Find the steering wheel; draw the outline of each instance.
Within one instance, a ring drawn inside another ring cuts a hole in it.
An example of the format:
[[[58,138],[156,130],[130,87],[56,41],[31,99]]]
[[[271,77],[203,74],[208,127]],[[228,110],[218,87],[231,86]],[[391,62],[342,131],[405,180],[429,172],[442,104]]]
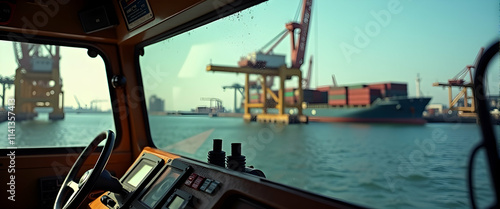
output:
[[[85,199],[89,195],[104,169],[112,152],[115,141],[115,135],[113,131],[109,130],[99,134],[99,135],[95,137],[93,141],[85,148],[71,168],[62,185],[55,200],[54,209],[69,208],[77,208]],[[98,146],[106,138],[106,142],[94,167],[83,174],[78,183],[75,180],[76,176],[89,156]],[[64,200],[71,188],[72,192],[71,196],[65,202]]]

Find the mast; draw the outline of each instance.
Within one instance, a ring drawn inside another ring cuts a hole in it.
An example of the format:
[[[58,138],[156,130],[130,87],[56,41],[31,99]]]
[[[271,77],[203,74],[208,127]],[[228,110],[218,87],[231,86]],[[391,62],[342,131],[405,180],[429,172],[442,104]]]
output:
[[[419,78],[419,73],[417,74],[416,83],[416,97],[419,98],[420,98],[421,94],[420,84],[421,80],[420,76]]]

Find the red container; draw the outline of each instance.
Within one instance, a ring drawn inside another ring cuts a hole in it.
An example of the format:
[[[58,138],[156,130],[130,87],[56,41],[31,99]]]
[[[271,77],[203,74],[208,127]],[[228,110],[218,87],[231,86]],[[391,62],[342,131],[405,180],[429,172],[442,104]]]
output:
[[[347,93],[347,89],[345,88],[343,89],[338,89],[334,90],[332,89],[328,91],[328,95],[345,95]]]
[[[295,98],[296,97],[286,97],[285,99],[285,103],[291,104],[295,104],[297,102]]]
[[[384,83],[378,83],[376,84],[372,84],[368,85],[369,88],[374,89],[386,89],[387,87],[388,86]]]
[[[252,99],[248,101],[251,103],[260,103],[262,102],[258,99]]]
[[[330,100],[329,99],[328,104],[332,106],[335,105],[347,105],[347,101],[345,100]]]
[[[353,95],[368,95],[377,96],[381,96],[381,91],[378,89],[371,89],[367,87],[360,89],[349,89],[348,93],[349,97]]]
[[[370,95],[349,95],[348,99],[351,100],[366,99],[370,99],[374,97]]]

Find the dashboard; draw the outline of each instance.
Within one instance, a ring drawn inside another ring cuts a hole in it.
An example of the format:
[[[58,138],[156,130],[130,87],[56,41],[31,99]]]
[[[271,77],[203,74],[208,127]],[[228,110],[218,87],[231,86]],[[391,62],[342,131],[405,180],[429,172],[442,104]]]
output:
[[[201,208],[258,209],[281,208],[360,208],[359,206],[353,205],[333,199],[314,194],[267,180],[261,177],[228,169],[199,161],[180,157],[154,148],[146,147],[133,164],[120,180],[124,190],[120,192],[106,192],[88,205],[92,208],[107,208],[116,209],[120,208],[149,209],[157,208],[168,209]]]

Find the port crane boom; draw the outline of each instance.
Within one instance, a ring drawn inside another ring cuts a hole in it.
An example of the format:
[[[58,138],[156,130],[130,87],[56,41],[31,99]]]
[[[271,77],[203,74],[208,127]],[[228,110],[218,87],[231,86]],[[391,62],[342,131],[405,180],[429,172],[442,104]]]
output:
[[[302,109],[303,93],[302,88],[304,84],[300,68],[303,63],[307,41],[310,20],[311,16],[312,0],[302,0],[302,13],[300,23],[296,22],[290,22],[285,24],[286,30],[272,40],[278,40],[265,54],[261,51],[242,58],[238,63],[239,68],[220,66],[208,65],[206,70],[209,71],[240,73],[245,73],[245,85],[244,100],[245,108],[243,119],[247,121],[253,120],[266,122],[280,122],[287,123],[291,122],[308,123],[308,118],[302,114]],[[249,98],[250,83],[249,74],[255,74],[261,76],[262,96],[265,102],[259,103],[250,103]],[[287,34],[290,34],[291,44],[291,65],[289,69],[284,62],[284,56],[274,55],[270,55],[275,47],[285,38]],[[295,104],[291,104],[285,103],[285,80],[289,79],[293,76],[298,76],[298,87],[297,91],[300,93]],[[270,88],[274,81],[273,76],[279,76],[279,87],[277,96]],[[250,113],[250,108],[262,108],[262,114],[259,114],[253,119]],[[297,115],[290,115],[285,113],[285,108],[297,108]],[[267,108],[274,108],[278,109],[278,114],[268,114]],[[270,95],[274,102],[267,102],[267,95]],[[295,33],[298,28],[300,32],[297,37]],[[268,83],[268,77],[272,77]],[[310,79],[308,75],[308,84]]]
[[[300,23],[294,22],[286,23],[286,27],[289,32],[291,39],[291,50],[292,68],[300,68],[303,63],[307,42],[309,27],[311,16],[312,0],[303,0],[301,21]],[[295,29],[300,29],[299,35],[296,39]]]
[[[459,115],[463,117],[476,117],[475,103],[473,85],[472,69],[476,69],[478,65],[480,58],[483,54],[484,48],[481,48],[478,53],[475,60],[473,65],[468,65],[463,69],[455,76],[451,79],[448,80],[448,83],[438,83],[440,82],[433,83],[433,86],[437,86],[448,87],[449,95],[449,106],[451,110],[459,111]],[[452,97],[452,87],[458,87],[462,90],[454,97]],[[458,107],[456,106],[461,99],[463,99],[463,107]],[[468,74],[471,80],[468,82],[465,81],[465,78]],[[468,96],[469,89],[471,90],[472,96]],[[469,100],[471,105],[469,107]]]

